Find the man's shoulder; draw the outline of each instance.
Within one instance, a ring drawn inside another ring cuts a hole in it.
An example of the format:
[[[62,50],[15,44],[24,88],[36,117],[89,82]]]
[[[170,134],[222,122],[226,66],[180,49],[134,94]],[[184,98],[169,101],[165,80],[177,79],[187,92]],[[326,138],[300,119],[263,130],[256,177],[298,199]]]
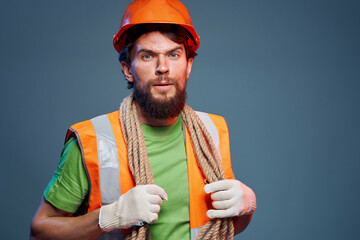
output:
[[[205,116],[207,115],[211,117],[217,118],[221,119],[220,118],[224,119],[224,117],[220,115],[212,113],[210,113],[199,111],[195,111],[197,115],[198,114],[200,116]]]
[[[107,129],[111,129],[115,125],[120,127],[119,116],[119,110],[105,114],[99,115],[95,117],[91,118],[87,120],[81,121],[72,125],[69,127],[65,138],[65,142],[67,142],[68,141],[70,137],[74,136],[74,133],[78,138],[80,133],[81,136],[94,137],[96,134],[96,129],[100,130]]]
[[[117,110],[112,112],[99,115],[96,116],[76,123],[72,125],[71,126],[70,128],[81,126],[86,126],[90,125],[88,124],[96,121],[106,121],[106,119],[111,119],[120,117],[119,116],[119,110]]]
[[[202,121],[206,120],[207,119],[211,119],[214,124],[226,124],[225,118],[222,116],[215,114],[199,111],[195,111]]]

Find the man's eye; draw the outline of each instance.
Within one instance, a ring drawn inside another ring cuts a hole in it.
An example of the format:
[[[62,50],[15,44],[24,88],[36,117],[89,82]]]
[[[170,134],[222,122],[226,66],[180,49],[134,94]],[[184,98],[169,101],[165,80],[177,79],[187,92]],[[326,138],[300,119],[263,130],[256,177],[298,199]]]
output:
[[[142,57],[142,58],[148,60],[146,59],[150,59],[153,57],[149,54],[144,54]]]
[[[175,53],[171,53],[170,56],[170,57],[175,58],[179,57],[179,54]]]

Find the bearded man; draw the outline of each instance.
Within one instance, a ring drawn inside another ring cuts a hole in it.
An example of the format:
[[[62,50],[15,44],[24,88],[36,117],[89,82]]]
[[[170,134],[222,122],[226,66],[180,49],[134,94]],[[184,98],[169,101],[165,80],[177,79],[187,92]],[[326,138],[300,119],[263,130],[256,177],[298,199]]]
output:
[[[255,194],[250,188],[234,178],[231,167],[228,132],[225,120],[219,116],[194,111],[185,104],[186,94],[186,85],[200,40],[192,25],[190,17],[184,5],[176,0],[134,0],[126,10],[118,33],[114,38],[114,46],[120,54],[120,63],[129,88],[133,88],[133,93],[124,99],[118,111],[96,117],[90,120],[78,123],[69,128],[58,168],[46,189],[38,210],[33,218],[30,239],[210,239],[233,239],[234,235],[244,230],[250,221],[256,206]]]

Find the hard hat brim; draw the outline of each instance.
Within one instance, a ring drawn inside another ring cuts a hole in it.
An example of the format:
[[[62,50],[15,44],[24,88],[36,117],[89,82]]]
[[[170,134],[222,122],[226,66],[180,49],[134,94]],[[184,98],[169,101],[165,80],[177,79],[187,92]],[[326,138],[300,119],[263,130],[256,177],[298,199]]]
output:
[[[177,25],[182,27],[186,29],[188,33],[188,39],[187,43],[189,50],[190,51],[194,52],[198,49],[200,42],[200,38],[193,27],[193,26],[185,24],[181,24],[170,22],[157,22],[155,21],[151,23],[141,23],[144,24],[152,24]],[[116,35],[114,35],[113,40],[113,44],[118,53],[120,53],[123,48],[125,47],[126,43],[127,30],[134,26],[138,25],[140,25],[136,23],[132,24],[128,24],[123,26],[122,27]]]

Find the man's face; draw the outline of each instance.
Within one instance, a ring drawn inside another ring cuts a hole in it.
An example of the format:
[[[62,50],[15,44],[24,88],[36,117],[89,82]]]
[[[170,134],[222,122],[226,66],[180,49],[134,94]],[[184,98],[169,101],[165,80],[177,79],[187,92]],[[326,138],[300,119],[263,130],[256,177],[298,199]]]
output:
[[[183,45],[174,42],[159,32],[149,32],[139,37],[135,43],[131,53],[131,57],[132,61],[130,65],[123,62],[122,67],[128,81],[134,82],[134,93],[137,100],[142,109],[153,117],[159,119],[165,119],[177,116],[184,106],[186,93],[186,81],[190,74],[193,59],[186,60],[186,52]]]

